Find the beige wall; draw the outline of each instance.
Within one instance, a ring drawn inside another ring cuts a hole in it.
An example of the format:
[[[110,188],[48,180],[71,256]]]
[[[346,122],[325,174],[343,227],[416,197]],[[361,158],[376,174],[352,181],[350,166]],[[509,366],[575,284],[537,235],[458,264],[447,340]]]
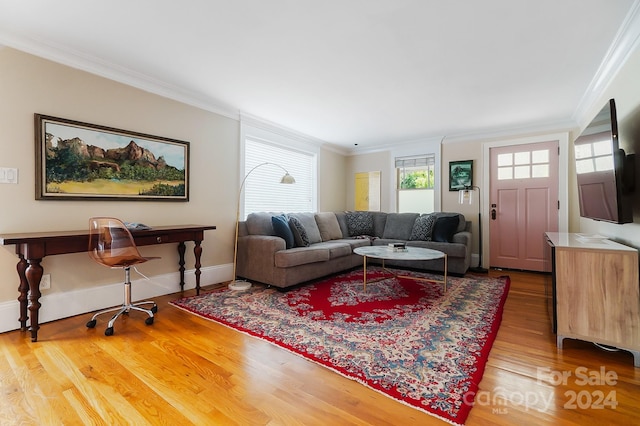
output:
[[[472,232],[473,238],[472,253],[478,253],[478,216],[477,191],[474,195],[474,201],[472,205],[467,204],[461,205],[458,202],[458,191],[449,191],[449,162],[454,161],[473,160],[473,185],[482,187],[483,172],[482,151],[482,145],[478,142],[467,142],[445,143],[442,147],[442,174],[441,178],[442,186],[442,211],[461,212],[467,220],[472,222]]]
[[[216,224],[217,229],[206,233],[203,245],[202,269],[232,264],[235,215],[239,153],[239,121],[190,106],[9,48],[0,48],[0,167],[19,168],[19,184],[0,184],[0,201],[4,209],[0,219],[0,233],[85,229],[92,215],[113,215],[128,221],[139,221],[153,226],[177,224]],[[190,142],[190,202],[35,201],[35,170],[34,113],[38,113],[176,139]],[[46,257],[42,263],[46,273],[51,274],[52,287],[44,295],[118,282],[121,278],[120,271],[111,271],[91,262],[85,253]],[[319,210],[344,210],[345,191],[344,184],[345,157],[322,148],[319,163],[320,198]],[[0,301],[16,301],[18,282],[16,268],[17,259],[14,246],[0,246]],[[177,271],[177,255],[173,246],[142,247],[143,254],[163,256],[162,260],[148,263],[140,268],[147,275],[168,274]],[[187,245],[186,269],[193,269],[192,244]]]
[[[232,262],[231,236],[234,213],[232,208],[235,191],[232,185],[224,184],[224,176],[236,176],[238,125],[237,121],[214,114],[5,47],[0,53],[0,166],[19,168],[19,181],[18,185],[0,184],[0,198],[5,209],[0,222],[0,232],[5,233],[36,231],[86,229],[88,217],[96,215],[113,215],[128,221],[138,221],[153,225],[185,224],[189,223],[218,225],[218,230],[207,232],[203,248],[203,266]],[[190,168],[190,202],[35,201],[35,173],[34,112],[43,114],[188,141],[191,145]],[[86,254],[46,257],[42,263],[46,273],[51,274],[53,293],[119,280],[121,274],[89,262]],[[15,300],[17,287],[16,260],[13,245],[0,248],[0,300]],[[143,253],[163,256],[164,260],[140,268],[151,275],[176,271],[175,247],[160,246],[143,249]],[[193,266],[193,259],[188,248],[187,265]]]
[[[319,177],[318,193],[318,211],[341,211],[346,209],[347,189],[347,159],[345,156],[329,149],[322,148],[320,154],[319,169],[318,173]]]

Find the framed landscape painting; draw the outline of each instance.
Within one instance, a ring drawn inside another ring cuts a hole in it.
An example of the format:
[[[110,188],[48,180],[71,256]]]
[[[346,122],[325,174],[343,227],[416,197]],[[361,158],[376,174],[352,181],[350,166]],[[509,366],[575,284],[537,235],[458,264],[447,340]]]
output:
[[[189,142],[182,141],[58,118],[35,113],[36,157],[36,200],[120,200],[189,201]]]
[[[473,170],[472,171],[473,160],[466,160],[464,161],[455,161],[449,162],[449,191],[457,191],[472,186]]]

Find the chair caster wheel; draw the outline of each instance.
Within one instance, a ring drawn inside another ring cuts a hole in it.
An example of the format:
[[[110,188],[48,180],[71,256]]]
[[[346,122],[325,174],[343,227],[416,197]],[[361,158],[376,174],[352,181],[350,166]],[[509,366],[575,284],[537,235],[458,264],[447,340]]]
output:
[[[109,327],[105,329],[105,333],[103,333],[107,336],[110,336],[114,334],[114,330],[113,327]]]
[[[152,325],[154,322],[154,317],[149,317],[145,320],[145,324],[148,325]]]
[[[94,319],[95,320],[91,320],[86,323],[86,327],[89,328],[94,328],[96,325],[97,321]]]
[[[158,308],[157,305],[155,305],[151,308],[151,312],[155,314],[156,313],[158,312]]]

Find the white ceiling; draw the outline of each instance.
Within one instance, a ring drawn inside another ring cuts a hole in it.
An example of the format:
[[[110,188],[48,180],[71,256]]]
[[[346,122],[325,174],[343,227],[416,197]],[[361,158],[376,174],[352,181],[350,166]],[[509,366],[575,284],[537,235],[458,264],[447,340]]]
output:
[[[0,0],[0,43],[236,118],[242,112],[352,151],[427,138],[451,138],[548,127],[572,127],[578,125],[580,110],[587,108],[603,77],[622,60],[628,33],[637,41],[638,0],[147,0],[88,1],[84,0]]]

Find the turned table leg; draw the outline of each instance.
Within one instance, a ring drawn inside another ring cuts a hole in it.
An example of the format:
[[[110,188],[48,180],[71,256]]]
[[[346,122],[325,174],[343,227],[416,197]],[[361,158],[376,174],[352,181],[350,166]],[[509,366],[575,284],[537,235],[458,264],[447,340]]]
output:
[[[202,252],[201,241],[194,241],[195,245],[194,249],[195,261],[195,268],[196,290],[196,294],[199,295],[200,291],[201,261],[201,256]]]
[[[39,327],[39,309],[41,305],[39,301],[41,295],[39,287],[43,272],[42,266],[40,265],[41,259],[28,259],[29,266],[26,268],[25,275],[29,285],[30,292],[28,297],[29,301],[29,306],[28,308],[31,314],[31,326],[30,324],[31,338],[32,342],[37,342],[37,335]]]
[[[19,288],[18,286],[19,295],[18,300],[20,304],[20,314],[19,321],[21,325],[21,331],[27,331],[27,322],[28,318],[27,313],[28,304],[29,284],[25,272],[28,266],[27,262],[22,254],[19,254],[19,261],[17,265],[17,270],[19,278]]]

